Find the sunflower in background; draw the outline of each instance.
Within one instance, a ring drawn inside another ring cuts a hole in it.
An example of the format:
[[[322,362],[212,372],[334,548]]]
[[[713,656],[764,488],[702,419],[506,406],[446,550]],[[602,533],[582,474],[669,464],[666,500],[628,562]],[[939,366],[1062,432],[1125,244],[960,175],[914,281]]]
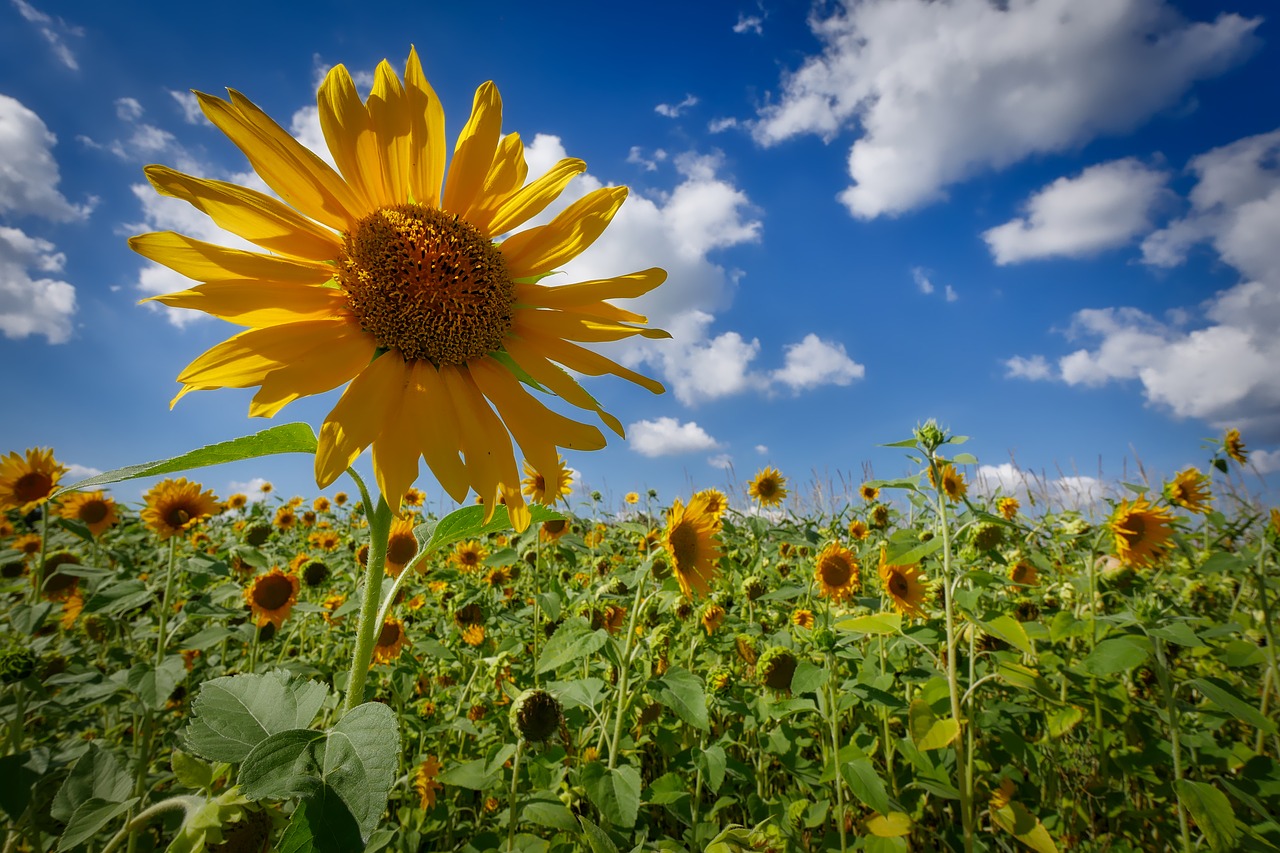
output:
[[[670,558],[672,570],[685,597],[690,599],[694,593],[707,594],[710,590],[710,583],[716,576],[722,552],[717,535],[720,529],[720,517],[712,512],[707,498],[694,496],[687,507],[677,498],[667,514],[667,525],[660,541]]]
[[[1238,463],[1243,466],[1247,463],[1247,457],[1248,453],[1239,429],[1233,428],[1227,430],[1224,436],[1223,443],[1223,450],[1227,455]]]
[[[722,517],[724,513],[728,508],[728,498],[723,492],[715,488],[709,488],[700,491],[694,494],[694,498],[703,498],[707,501],[708,510],[716,515],[718,519]]]
[[[417,554],[419,545],[413,532],[415,524],[409,519],[405,518],[396,518],[391,523],[384,566],[384,570],[387,575],[394,578],[399,576]]]
[[[63,518],[78,521],[85,525],[93,536],[99,536],[109,527],[117,523],[119,519],[116,510],[116,503],[101,491],[77,492],[67,497],[61,504],[60,513]]]
[[[467,540],[458,543],[448,560],[464,573],[473,573],[478,571],[483,565],[488,556],[488,550],[482,543],[476,540]]]
[[[967,484],[962,473],[956,470],[952,463],[947,462],[937,466],[937,472],[935,476],[935,469],[930,466],[929,473],[930,484],[936,489],[940,488],[950,502],[962,499],[967,494]]]
[[[420,807],[424,809],[433,809],[436,803],[436,793],[444,787],[437,781],[442,765],[434,756],[430,756],[419,764],[413,775],[413,788],[419,796]]]
[[[179,374],[182,392],[225,387],[258,387],[249,415],[271,417],[292,400],[348,385],[321,428],[315,463],[316,482],[325,489],[371,444],[375,477],[393,512],[418,474],[420,456],[456,502],[473,489],[485,500],[487,521],[502,495],[518,531],[531,521],[520,490],[512,436],[537,470],[553,471],[558,446],[591,451],[606,444],[599,429],[554,413],[522,387],[526,376],[572,405],[593,413],[621,436],[624,429],[568,373],[612,373],[660,394],[663,386],[580,345],[668,335],[606,300],[641,296],[663,283],[665,272],[655,268],[607,279],[550,287],[536,283],[583,252],[603,233],[627,195],[626,187],[599,187],[569,205],[544,225],[517,230],[553,202],[586,163],[566,158],[526,185],[528,169],[520,136],[501,132],[502,101],[492,82],[477,89],[471,116],[457,140],[447,174],[443,108],[411,49],[402,80],[385,60],[378,65],[370,97],[362,103],[349,71],[340,64],[329,71],[318,92],[319,121],[337,171],[299,143],[243,95],[231,90],[229,101],[197,93],[204,115],[239,147],[261,179],[282,199],[232,184],[196,178],[162,166],[147,166],[146,175],[158,192],[187,201],[223,228],[265,249],[267,254],[230,249],[169,232],[144,234],[129,241],[134,251],[201,283],[189,290],[154,298],[166,306],[198,309],[248,328],[200,356]]]
[[[558,456],[555,468],[545,476],[541,473],[526,459],[522,467],[527,477],[522,481],[524,495],[530,498],[533,502],[549,506],[554,504],[562,498],[566,498],[572,491],[572,474],[562,457]]]
[[[6,457],[0,457],[0,511],[16,509],[25,515],[47,501],[54,492],[61,477],[69,469],[54,460],[52,449],[31,448],[25,451],[24,457],[12,451]]]
[[[868,525],[863,521],[859,519],[854,519],[849,522],[847,530],[850,538],[856,541],[863,541],[868,537],[869,533]]]
[[[243,594],[246,605],[250,607],[255,626],[260,629],[269,623],[278,631],[290,614],[293,606],[297,601],[300,586],[298,577],[294,574],[285,572],[274,566],[269,572],[257,576]]]
[[[859,562],[852,552],[836,543],[831,543],[820,552],[815,563],[815,579],[821,594],[835,603],[840,603],[851,599],[861,586]]]
[[[542,522],[539,531],[539,541],[548,543],[555,542],[562,538],[569,531],[570,527],[568,520],[564,519],[552,519]]]
[[[1194,513],[1205,514],[1211,508],[1207,505],[1214,499],[1209,491],[1209,477],[1193,466],[1178,473],[1173,480],[1165,485],[1164,494],[1169,501]]]
[[[749,482],[748,491],[749,496],[756,500],[762,507],[775,507],[780,506],[787,496],[786,479],[777,468],[767,467],[757,473],[756,477]]]
[[[871,503],[877,500],[879,496],[879,488],[868,483],[864,483],[859,490],[860,495],[865,502]]]
[[[384,623],[376,638],[372,657],[373,663],[389,663],[394,662],[409,643],[402,621],[394,618],[388,618]]]
[[[1167,508],[1153,506],[1144,498],[1138,498],[1132,501],[1123,501],[1117,506],[1108,523],[1114,537],[1116,557],[1124,566],[1145,567],[1161,559],[1170,546],[1172,515]]]
[[[166,540],[177,534],[184,534],[202,520],[219,512],[219,501],[211,490],[204,490],[201,484],[189,481],[185,478],[163,480],[151,488],[144,496],[145,506],[140,515],[143,522],[150,526],[160,540]]]
[[[881,544],[878,573],[891,607],[901,615],[923,618],[927,616],[923,608],[928,595],[929,586],[918,564],[904,565],[889,564],[886,559],[887,555],[887,545]]]
[[[997,512],[1006,520],[1012,521],[1016,516],[1020,508],[1020,503],[1015,497],[1002,497],[997,500]]]
[[[638,504],[640,497],[637,492],[632,491],[626,493],[624,497],[624,502],[628,505],[634,505]]]

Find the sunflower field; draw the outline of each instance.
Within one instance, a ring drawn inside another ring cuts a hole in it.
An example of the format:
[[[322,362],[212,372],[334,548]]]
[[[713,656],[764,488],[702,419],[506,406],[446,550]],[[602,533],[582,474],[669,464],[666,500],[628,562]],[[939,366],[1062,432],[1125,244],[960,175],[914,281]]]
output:
[[[1279,514],[1240,497],[1244,442],[1229,432],[1202,472],[1190,468],[1166,484],[1129,484],[1129,495],[1089,513],[1047,504],[1033,495],[975,494],[964,473],[976,461],[931,422],[901,443],[909,477],[867,483],[836,513],[801,511],[781,472],[765,468],[741,495],[709,490],[662,502],[651,492],[608,511],[595,493],[568,504],[571,475],[526,473],[533,523],[517,534],[504,507],[466,506],[440,519],[422,512],[423,492],[408,488],[380,546],[365,486],[315,497],[217,495],[185,477],[160,480],[137,507],[114,500],[104,484],[315,445],[310,428],[292,424],[171,460],[103,474],[68,490],[52,451],[34,449],[0,459],[0,571],[6,603],[0,659],[5,746],[0,784],[6,851],[407,851],[1274,850],[1280,845],[1280,682],[1275,645]],[[362,623],[371,645],[360,664]]]

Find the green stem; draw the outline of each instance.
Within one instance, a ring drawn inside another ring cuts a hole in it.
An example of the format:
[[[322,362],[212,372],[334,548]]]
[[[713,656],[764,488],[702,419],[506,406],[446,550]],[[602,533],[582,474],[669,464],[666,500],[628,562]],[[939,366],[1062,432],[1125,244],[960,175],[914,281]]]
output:
[[[32,571],[32,603],[38,603],[44,580],[44,566],[47,552],[48,532],[48,521],[50,505],[46,502],[41,508],[41,547],[36,563]]]
[[[835,685],[835,664],[834,655],[827,654],[827,667],[829,672],[827,709],[833,748],[833,767],[835,771],[834,779],[837,808],[836,821],[840,838],[840,849],[842,853],[847,850],[843,780],[840,768],[840,750],[841,746],[839,720],[838,692]]]
[[[518,795],[518,782],[520,765],[524,743],[523,737],[518,742],[513,760],[512,777],[510,788],[509,804],[508,849],[509,853],[515,852],[515,837],[519,814]]]
[[[174,569],[177,537],[172,535],[169,539],[169,554],[166,569],[166,576],[159,608],[159,628],[155,662],[157,669],[163,662],[165,654],[167,621],[169,605],[175,574]]]
[[[370,548],[364,580],[363,598],[357,628],[357,637],[347,684],[347,691],[342,708],[343,712],[349,711],[362,703],[375,640],[381,625],[376,621],[380,608],[380,593],[383,577],[392,513],[384,498],[380,495],[376,508],[368,517],[370,536]],[[360,483],[362,494],[365,487]]]
[[[201,797],[189,796],[180,796],[167,799],[155,804],[127,821],[125,825],[108,843],[101,853],[112,853],[124,842],[126,838],[131,839],[135,837],[134,833],[159,814],[180,808],[187,811],[204,806],[206,801]]]
[[[1179,783],[1183,780],[1180,731],[1171,674],[1164,650],[1164,643],[1161,639],[1152,637],[1152,641],[1154,645],[1158,664],[1158,674],[1169,724],[1175,786],[1175,801],[1179,823],[1183,853],[1191,853],[1192,847],[1187,813],[1178,794]]]
[[[636,592],[630,616],[618,680],[617,700],[613,733],[609,750],[608,767],[611,771],[616,766],[621,732],[623,727],[628,696],[627,690],[635,635],[635,626],[642,603],[642,595],[646,573],[637,584]]]

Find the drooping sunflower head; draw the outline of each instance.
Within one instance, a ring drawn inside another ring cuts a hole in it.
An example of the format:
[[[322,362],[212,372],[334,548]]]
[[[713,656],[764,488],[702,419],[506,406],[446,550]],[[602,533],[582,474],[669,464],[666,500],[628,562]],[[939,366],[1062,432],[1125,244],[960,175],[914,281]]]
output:
[[[929,473],[930,484],[936,489],[940,489],[950,501],[958,501],[967,494],[967,484],[962,473],[956,470],[952,463],[947,462],[938,465],[936,475],[934,467],[930,466]]]
[[[544,542],[555,542],[562,538],[570,529],[569,520],[561,518],[559,519],[551,519],[542,523],[539,530],[539,539]]]
[[[74,493],[61,503],[61,514],[63,518],[79,521],[85,525],[94,536],[99,536],[109,527],[118,522],[115,502],[100,491]]]
[[[0,511],[16,509],[25,514],[47,501],[55,490],[62,475],[68,471],[67,467],[55,461],[52,449],[30,448],[21,456],[14,451],[0,458]]]
[[[391,523],[388,540],[384,568],[386,573],[392,577],[398,577],[408,564],[417,554],[419,546],[416,538],[413,532],[415,524],[408,518],[396,518]]]
[[[773,507],[780,506],[787,496],[786,479],[777,468],[767,467],[760,471],[748,484],[748,494],[763,507]]]
[[[879,488],[868,483],[864,483],[859,490],[860,495],[864,501],[870,503],[878,499],[879,495]]]
[[[687,507],[677,498],[667,514],[667,525],[662,535],[661,543],[668,555],[673,572],[685,597],[692,597],[695,592],[706,595],[710,590],[710,583],[717,574],[722,551],[718,536],[720,526],[719,517],[712,512],[706,498],[693,497]]]
[[[316,458],[316,483],[326,488],[370,445],[376,480],[394,512],[423,460],[456,502],[473,490],[484,500],[487,517],[504,497],[513,524],[521,531],[531,522],[520,488],[512,438],[537,471],[553,471],[559,447],[595,450],[605,445],[600,430],[556,414],[523,388],[526,380],[591,413],[620,435],[622,427],[570,375],[613,373],[660,394],[662,386],[582,346],[639,336],[668,337],[608,300],[637,297],[660,285],[666,273],[658,269],[552,288],[537,281],[575,258],[601,235],[627,196],[626,187],[601,187],[572,202],[543,225],[519,230],[555,200],[586,163],[566,158],[531,182],[520,136],[501,133],[502,101],[493,83],[481,85],[447,168],[443,109],[412,50],[401,78],[385,60],[378,66],[370,96],[362,102],[348,69],[339,64],[328,73],[318,93],[319,120],[335,171],[236,91],[226,100],[198,94],[204,114],[241,149],[258,175],[278,197],[152,165],[145,172],[159,193],[185,199],[220,226],[266,250],[260,253],[228,249],[168,232],[137,236],[129,242],[137,252],[200,283],[188,290],[155,298],[165,305],[205,311],[248,328],[198,358],[178,375],[183,392],[224,387],[257,387],[249,414],[270,417],[294,399],[348,386],[322,426]]]
[[[157,484],[144,495],[145,507],[140,514],[142,519],[163,541],[174,535],[184,533],[205,518],[215,515],[219,510],[219,503],[212,490],[203,490],[201,485],[182,478],[165,480]]]
[[[784,647],[776,646],[769,648],[759,656],[756,666],[757,675],[764,685],[775,691],[790,693],[791,683],[798,664],[798,660],[792,651]]]
[[[1145,567],[1161,559],[1170,547],[1172,515],[1167,508],[1153,506],[1144,498],[1138,498],[1132,501],[1123,501],[1115,508],[1108,525],[1114,536],[1116,557],[1124,566]]]
[[[1213,498],[1209,490],[1209,477],[1194,467],[1190,467],[1177,474],[1174,479],[1165,485],[1165,496],[1173,503],[1195,513],[1207,513]]]
[[[1012,521],[1016,516],[1020,507],[1020,503],[1015,497],[1002,497],[997,500],[997,510],[1004,519]]]
[[[706,605],[703,610],[700,617],[700,621],[709,636],[715,632],[722,624],[726,614],[724,607],[713,602]]]
[[[394,662],[409,643],[403,622],[394,618],[389,618],[383,624],[375,641],[372,658],[374,663],[389,663]]]
[[[1232,428],[1226,431],[1223,441],[1223,451],[1231,458],[1241,465],[1246,465],[1248,452],[1239,430],[1240,429]]]
[[[480,542],[476,540],[465,540],[457,544],[449,559],[460,571],[467,573],[478,572],[482,567],[489,554],[488,549]]]
[[[250,608],[255,625],[260,629],[270,622],[278,631],[290,614],[293,606],[296,602],[300,586],[298,577],[294,574],[285,572],[274,566],[269,572],[257,576],[243,594],[244,600]]]
[[[820,593],[834,602],[839,603],[850,599],[861,588],[860,569],[859,562],[852,552],[836,543],[830,543],[818,554],[815,565],[815,577]]]
[[[928,584],[917,564],[907,565],[889,564],[886,559],[887,547],[882,544],[878,571],[884,591],[892,608],[903,616],[927,617],[923,607],[927,599],[929,590]]]
[[[863,541],[868,537],[869,533],[868,525],[863,521],[859,519],[850,520],[847,530],[850,538],[856,541]]]
[[[523,466],[526,477],[522,482],[524,495],[530,498],[533,502],[545,505],[552,505],[562,498],[566,498],[572,491],[572,483],[573,475],[562,457],[558,456],[555,469],[544,474],[539,471],[526,459]]]

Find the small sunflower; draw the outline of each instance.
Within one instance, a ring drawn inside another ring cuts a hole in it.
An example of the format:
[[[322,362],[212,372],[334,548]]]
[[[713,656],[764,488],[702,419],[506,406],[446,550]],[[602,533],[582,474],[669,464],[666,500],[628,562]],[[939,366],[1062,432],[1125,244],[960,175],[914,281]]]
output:
[[[567,519],[552,519],[542,523],[539,532],[539,539],[543,542],[555,542],[564,536],[569,530],[569,523]]]
[[[955,501],[964,497],[967,492],[967,484],[962,473],[956,470],[952,463],[947,462],[938,466],[936,475],[932,466],[929,470],[929,477],[931,485],[936,489],[940,488],[949,501]],[[939,487],[938,478],[942,479]]]
[[[926,617],[923,607],[928,595],[928,585],[918,565],[895,565],[886,563],[887,547],[882,544],[878,572],[890,604],[894,610],[905,616]]]
[[[420,764],[414,772],[413,786],[420,799],[420,807],[424,809],[434,809],[436,802],[437,792],[443,788],[442,784],[437,781],[442,765],[434,756],[430,756]]]
[[[297,525],[297,516],[294,508],[286,504],[279,507],[276,512],[274,518],[274,522],[275,526],[282,530],[291,530]]]
[[[488,549],[480,542],[476,540],[467,540],[458,543],[448,560],[464,573],[474,573],[480,570],[489,554]]]
[[[77,588],[64,600],[62,612],[59,620],[60,628],[64,631],[70,630],[83,611],[84,603],[84,596]]]
[[[637,541],[637,551],[642,555],[646,555],[650,553],[660,545],[662,541],[662,533],[657,529],[651,529]]]
[[[228,509],[242,509],[248,504],[248,496],[243,493],[235,493],[227,498],[226,505]]]
[[[46,600],[65,602],[77,592],[79,585],[79,577],[70,573],[61,571],[61,567],[80,565],[80,560],[75,554],[65,551],[60,551],[48,556],[44,561],[42,574],[44,578],[41,594]]]
[[[157,484],[144,495],[145,507],[141,513],[141,520],[149,525],[162,541],[174,535],[185,533],[202,520],[218,512],[219,502],[211,490],[203,490],[200,484],[181,478],[175,480],[167,479]]]
[[[1160,559],[1170,546],[1168,541],[1172,534],[1171,522],[1173,517],[1166,508],[1154,507],[1144,497],[1131,501],[1123,501],[1115,510],[1108,524],[1114,536],[1116,557],[1125,566],[1144,567]]]
[[[1246,465],[1248,452],[1239,430],[1235,428],[1226,431],[1223,441],[1223,449],[1226,454],[1241,465]]]
[[[1024,560],[1019,560],[1012,565],[1009,569],[1008,577],[1013,583],[1028,586],[1034,586],[1038,584],[1038,571],[1034,565]]]
[[[533,501],[545,505],[552,505],[562,498],[566,498],[572,491],[572,474],[562,457],[557,456],[556,468],[546,476],[536,470],[527,459],[522,466],[526,477],[522,482],[523,493]]]
[[[55,461],[52,449],[31,448],[25,451],[25,458],[14,452],[0,458],[0,510],[17,509],[25,515],[48,500],[55,490],[62,475],[67,472],[68,468]]]
[[[413,522],[407,518],[395,518],[391,524],[388,538],[384,569],[386,574],[394,578],[399,576],[408,564],[417,554],[419,546],[413,532],[414,528]]]
[[[256,577],[243,594],[244,600],[250,608],[256,627],[263,628],[270,622],[278,631],[290,614],[293,606],[297,601],[300,584],[297,576],[274,567],[268,572]]]
[[[997,510],[1004,519],[1012,521],[1016,516],[1020,508],[1020,503],[1016,498],[1010,497],[1003,497],[997,500]]]
[[[1190,467],[1177,474],[1174,479],[1165,485],[1165,495],[1173,503],[1195,513],[1208,513],[1209,505],[1213,498],[1209,491],[1209,477],[1194,467]]]
[[[637,492],[631,491],[624,496],[624,502],[628,505],[634,505],[638,504],[640,497]]]
[[[510,570],[506,567],[495,567],[488,572],[485,577],[485,582],[490,588],[499,590],[505,588],[511,581],[511,575]]]
[[[372,658],[374,663],[390,663],[398,659],[404,649],[409,643],[405,630],[403,621],[393,618],[388,618],[384,623],[375,641]]]
[[[609,605],[604,608],[602,616],[603,625],[609,634],[615,634],[625,626],[628,612],[627,608],[619,605]]]
[[[880,491],[878,487],[865,483],[859,488],[860,495],[865,502],[870,503],[878,499]]]
[[[859,519],[853,519],[848,526],[848,533],[851,538],[856,541],[863,541],[868,537],[869,533],[868,525],[863,521]]]
[[[14,536],[16,532],[14,526],[6,514],[0,514],[0,540]]]
[[[756,477],[749,482],[748,494],[762,506],[767,507],[773,507],[780,506],[787,496],[786,479],[777,468],[767,467],[757,473]]]
[[[820,552],[816,560],[815,569],[815,577],[821,594],[836,603],[848,600],[860,589],[860,567],[858,561],[852,552],[836,543],[831,543]]]
[[[477,647],[484,643],[486,633],[483,625],[477,624],[470,624],[462,629],[461,634],[463,641],[472,647]]]
[[[717,535],[720,527],[719,518],[711,512],[707,498],[694,496],[686,508],[677,498],[667,514],[667,525],[662,537],[662,544],[669,555],[673,571],[684,595],[691,598],[694,593],[707,594],[710,590],[710,581],[716,576],[718,563],[722,555],[721,547]]]
[[[402,503],[407,506],[417,508],[423,505],[425,498],[424,492],[414,487],[410,487],[404,493],[402,497]]]
[[[709,488],[700,491],[694,494],[695,498],[701,497],[707,500],[708,510],[716,515],[718,519],[722,517],[724,513],[728,508],[728,498],[721,490],[714,488]]]
[[[709,636],[715,632],[722,624],[726,615],[725,610],[721,605],[714,603],[709,603],[703,610],[700,617],[700,621]]]
[[[94,536],[99,536],[109,527],[118,522],[115,502],[101,491],[77,492],[68,497],[61,505],[61,517],[78,521],[84,524]]]
[[[330,499],[322,495],[315,498],[312,504],[313,509],[317,512],[328,512],[331,508],[331,504]]]
[[[350,500],[346,492],[338,492],[334,494],[333,503],[338,506],[343,506]]]
[[[309,536],[309,541],[316,547],[321,550],[329,552],[336,550],[341,545],[341,537],[336,531],[329,529],[319,530]]]
[[[800,608],[793,612],[791,620],[794,625],[806,629],[812,629],[815,624],[815,615],[812,610]]]
[[[335,593],[327,596],[321,604],[325,609],[324,618],[327,623],[334,624],[341,621],[343,617],[338,617],[335,619],[334,613],[346,602],[347,598],[345,594]]]

